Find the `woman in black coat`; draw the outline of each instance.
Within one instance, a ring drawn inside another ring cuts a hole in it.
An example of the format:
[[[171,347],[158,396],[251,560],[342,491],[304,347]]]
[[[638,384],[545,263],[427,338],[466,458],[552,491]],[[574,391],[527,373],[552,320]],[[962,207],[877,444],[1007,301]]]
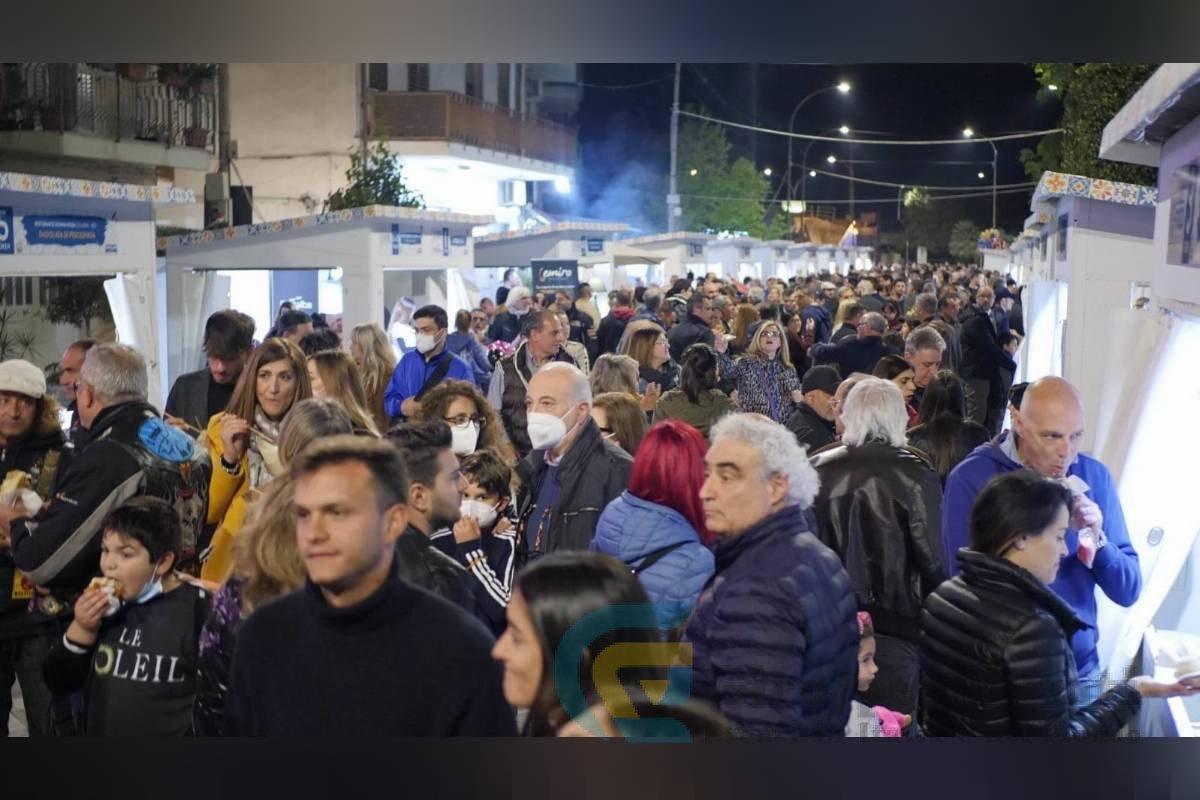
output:
[[[1139,710],[1142,697],[1171,697],[1200,692],[1200,687],[1157,683],[1142,675],[1109,690],[1091,704],[1074,710],[1078,676],[1068,637],[1083,625],[1067,604],[1049,589],[1067,552],[1065,540],[1072,497],[1067,489],[1026,469],[997,476],[980,493],[971,514],[971,547],[957,551],[962,574],[942,584],[925,602],[921,638],[921,727],[928,736],[1115,736]]]

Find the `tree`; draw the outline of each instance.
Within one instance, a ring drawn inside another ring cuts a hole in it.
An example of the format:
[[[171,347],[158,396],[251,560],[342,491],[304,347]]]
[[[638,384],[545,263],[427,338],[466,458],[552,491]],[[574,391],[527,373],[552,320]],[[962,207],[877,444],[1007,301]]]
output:
[[[787,232],[787,220],[781,215],[774,215],[769,222],[765,221],[767,196],[770,190],[770,183],[747,158],[740,158],[730,163],[730,145],[723,126],[689,118],[681,123],[679,132],[678,161],[682,213],[680,224],[683,230],[716,230],[743,231],[757,238],[782,238]]]
[[[980,230],[976,223],[968,219],[964,219],[956,222],[951,231],[949,239],[949,253],[955,259],[962,262],[971,262],[976,260]]]
[[[112,315],[104,285],[105,277],[53,278],[49,295],[45,303],[44,315],[49,322],[57,324],[69,324],[82,329],[87,337],[92,335],[92,322],[96,320],[112,321]]]
[[[345,175],[349,185],[332,193],[324,200],[324,210],[335,211],[372,205],[379,205],[424,208],[422,195],[409,189],[403,180],[402,169],[396,156],[390,151],[382,137],[373,148],[364,153],[356,149],[350,152],[351,164]]]
[[[1152,186],[1157,180],[1156,169],[1101,159],[1098,154],[1104,127],[1151,75],[1157,65],[1100,63],[1079,64],[1043,63],[1033,65],[1035,74],[1047,94],[1051,85],[1055,85],[1063,101],[1063,112],[1059,125],[1065,132],[1044,137],[1035,150],[1023,149],[1020,158],[1028,174],[1037,180],[1046,169],[1097,178]]]
[[[952,229],[956,220],[961,219],[958,204],[931,198],[926,190],[918,187],[907,191],[904,198],[903,222],[907,241],[915,248],[923,246],[928,250],[930,256],[943,256],[949,254],[949,245]]]

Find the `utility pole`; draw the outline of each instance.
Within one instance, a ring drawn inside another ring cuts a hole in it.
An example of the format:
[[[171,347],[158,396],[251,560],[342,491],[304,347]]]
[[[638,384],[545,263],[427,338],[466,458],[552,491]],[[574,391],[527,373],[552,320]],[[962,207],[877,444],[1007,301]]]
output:
[[[667,230],[672,233],[677,230],[677,217],[680,207],[680,200],[677,183],[677,159],[679,112],[681,73],[681,63],[677,62],[675,66],[674,95],[671,124],[670,141],[670,180],[669,193],[667,197]]]

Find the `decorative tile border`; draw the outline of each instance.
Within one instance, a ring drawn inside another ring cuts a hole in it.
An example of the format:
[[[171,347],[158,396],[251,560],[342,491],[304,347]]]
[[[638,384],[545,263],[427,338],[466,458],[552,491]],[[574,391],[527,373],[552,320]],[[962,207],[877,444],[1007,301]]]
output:
[[[1133,206],[1156,206],[1158,188],[1091,178],[1083,176],[1047,171],[1042,176],[1033,194],[1031,202],[1031,211],[1036,203],[1057,197],[1078,197]],[[1044,224],[1049,221],[1049,216],[1039,212],[1037,224]],[[1047,216],[1046,220],[1042,220],[1041,216]],[[1026,226],[1031,225],[1027,219]]]
[[[373,205],[309,216],[197,232],[170,237],[159,238],[156,245],[159,250],[181,247],[210,244],[214,242],[268,234],[273,234],[328,225],[343,224],[369,219],[382,218],[481,225],[490,224],[495,219],[491,216],[427,211],[401,207]]]
[[[188,204],[197,202],[194,192],[187,189],[75,179],[11,172],[0,172],[0,191],[4,190],[54,196],[65,196],[94,199],[171,204]]]
[[[625,244],[638,245],[674,242],[699,241],[707,243],[712,239],[711,235],[697,232],[676,232],[644,236],[622,240]]]
[[[629,225],[625,223],[613,222],[562,222],[546,226],[539,226],[526,230],[512,230],[500,233],[491,234],[475,239],[476,243],[486,243],[538,236],[567,231],[586,231],[606,233],[619,233],[629,230]]]

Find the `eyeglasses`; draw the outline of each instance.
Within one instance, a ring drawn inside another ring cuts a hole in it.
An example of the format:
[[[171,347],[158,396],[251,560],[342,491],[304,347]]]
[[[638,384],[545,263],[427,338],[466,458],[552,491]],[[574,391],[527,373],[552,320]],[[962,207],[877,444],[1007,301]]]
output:
[[[481,426],[484,424],[484,418],[480,415],[471,415],[462,414],[452,417],[443,417],[444,421],[451,426],[459,428],[463,428],[472,422]]]

